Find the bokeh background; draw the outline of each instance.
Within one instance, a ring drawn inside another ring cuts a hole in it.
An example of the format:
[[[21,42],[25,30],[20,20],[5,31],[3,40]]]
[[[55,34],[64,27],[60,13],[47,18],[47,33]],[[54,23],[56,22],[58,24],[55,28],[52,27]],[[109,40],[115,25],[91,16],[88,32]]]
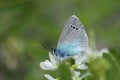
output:
[[[88,34],[89,38],[91,38],[90,33],[94,34],[94,39],[89,39],[92,40],[96,43],[96,47],[98,50],[105,47],[105,48],[109,48],[112,52],[120,53],[120,0],[68,0],[70,1],[64,0],[0,0],[0,80],[46,80],[43,75],[45,72],[39,68],[39,63],[42,61],[49,58],[48,55],[48,51],[50,51],[50,49],[44,49],[42,45],[44,45],[51,48],[56,47],[57,41],[64,25],[67,20],[70,16],[74,14],[75,15],[79,18],[84,25]]]

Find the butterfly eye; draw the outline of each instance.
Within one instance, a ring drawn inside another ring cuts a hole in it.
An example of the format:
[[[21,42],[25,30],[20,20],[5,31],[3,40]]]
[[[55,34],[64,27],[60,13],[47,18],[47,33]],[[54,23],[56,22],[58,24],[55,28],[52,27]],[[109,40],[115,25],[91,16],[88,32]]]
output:
[[[54,54],[56,51],[56,49],[53,49]]]
[[[55,53],[56,51],[56,49],[55,48],[51,48],[52,52]]]

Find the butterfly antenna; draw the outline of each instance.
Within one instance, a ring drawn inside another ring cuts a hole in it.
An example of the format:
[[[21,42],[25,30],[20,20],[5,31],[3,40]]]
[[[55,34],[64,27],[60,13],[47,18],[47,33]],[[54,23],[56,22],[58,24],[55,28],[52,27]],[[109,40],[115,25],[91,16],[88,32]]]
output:
[[[52,51],[56,49],[48,47],[44,44],[42,44],[42,46],[44,49],[48,49]]]
[[[44,44],[42,44],[42,46],[44,49],[48,49],[48,47]]]

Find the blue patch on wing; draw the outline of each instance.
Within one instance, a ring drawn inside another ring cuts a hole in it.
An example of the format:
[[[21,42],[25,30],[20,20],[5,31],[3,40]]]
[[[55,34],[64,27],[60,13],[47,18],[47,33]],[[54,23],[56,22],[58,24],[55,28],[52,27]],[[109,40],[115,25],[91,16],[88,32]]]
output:
[[[80,46],[80,42],[76,42],[74,41],[69,43],[67,42],[63,44],[57,49],[56,54],[56,55],[60,57],[69,56],[75,55],[80,53],[82,50]]]

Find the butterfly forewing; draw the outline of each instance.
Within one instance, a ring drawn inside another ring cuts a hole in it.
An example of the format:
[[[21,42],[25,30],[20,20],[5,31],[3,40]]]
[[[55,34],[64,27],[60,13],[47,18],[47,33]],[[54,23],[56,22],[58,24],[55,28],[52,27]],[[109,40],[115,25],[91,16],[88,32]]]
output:
[[[64,27],[63,32],[62,32],[58,41],[57,48],[58,48],[62,46],[62,44],[67,43],[72,43],[74,41],[79,42],[79,47],[84,50],[87,46],[88,48],[88,38],[84,28],[82,24],[78,18],[74,15],[70,17],[66,23]]]

